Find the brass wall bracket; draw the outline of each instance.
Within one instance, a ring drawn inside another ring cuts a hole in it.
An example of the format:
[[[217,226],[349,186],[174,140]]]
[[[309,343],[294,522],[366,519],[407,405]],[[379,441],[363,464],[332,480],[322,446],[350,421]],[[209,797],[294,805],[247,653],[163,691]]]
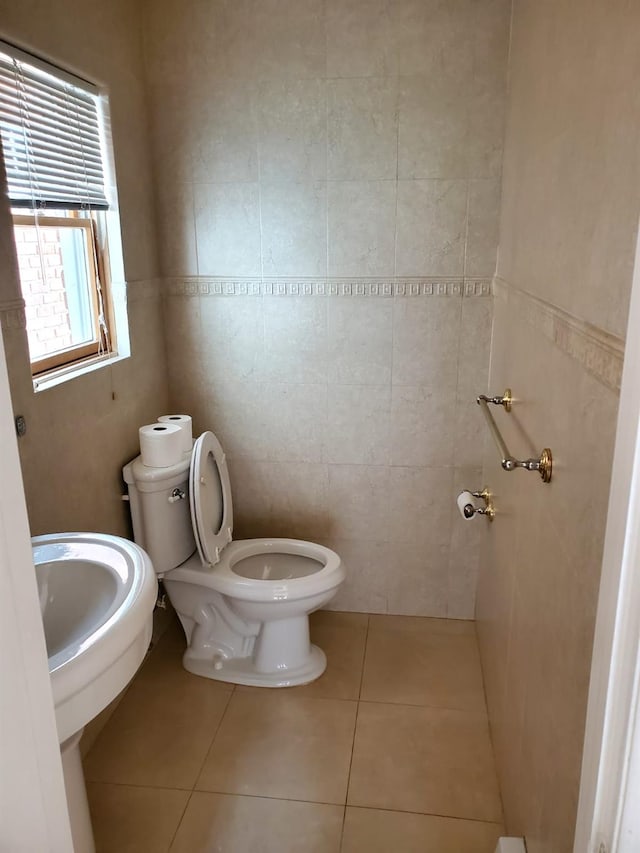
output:
[[[490,523],[492,523],[496,514],[492,499],[492,494],[486,486],[481,492],[472,492],[472,496],[482,499],[485,503],[485,507],[483,508],[476,509],[476,514],[484,515]]]
[[[489,404],[503,406],[506,412],[511,412],[512,404],[513,400],[511,388],[506,388],[504,393],[501,397],[499,396],[489,397],[485,395],[480,395],[478,398],[478,402],[483,401]]]

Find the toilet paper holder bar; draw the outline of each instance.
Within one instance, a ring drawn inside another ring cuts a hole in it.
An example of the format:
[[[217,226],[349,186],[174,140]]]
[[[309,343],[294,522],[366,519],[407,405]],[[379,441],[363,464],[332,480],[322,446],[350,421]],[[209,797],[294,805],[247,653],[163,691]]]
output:
[[[490,404],[503,406],[506,411],[510,413],[513,401],[511,389],[507,388],[502,397],[489,397],[485,395],[479,395],[476,400],[484,415],[501,458],[501,466],[506,471],[512,471],[520,468],[530,471],[538,471],[544,483],[550,483],[552,475],[552,454],[550,448],[543,448],[539,458],[533,458],[522,460],[516,459],[509,450],[504,440],[488,406]]]

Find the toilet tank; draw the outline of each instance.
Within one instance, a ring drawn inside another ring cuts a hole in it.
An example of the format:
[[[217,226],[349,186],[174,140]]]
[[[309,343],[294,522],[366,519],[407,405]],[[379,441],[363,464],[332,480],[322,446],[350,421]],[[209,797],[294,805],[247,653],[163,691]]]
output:
[[[140,455],[123,467],[123,476],[127,485],[135,542],[147,551],[157,574],[161,575],[183,563],[196,549],[191,519],[189,495],[189,471],[191,456],[189,452],[178,464],[165,468],[152,468],[143,465]]]

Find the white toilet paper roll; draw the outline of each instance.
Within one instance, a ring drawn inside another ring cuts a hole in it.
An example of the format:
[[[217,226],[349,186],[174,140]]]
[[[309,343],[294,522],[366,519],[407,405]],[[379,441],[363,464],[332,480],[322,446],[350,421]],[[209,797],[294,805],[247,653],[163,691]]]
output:
[[[155,423],[140,427],[139,433],[140,448],[143,466],[165,468],[182,461],[182,429],[176,425],[161,423]]]
[[[461,515],[466,520],[470,520],[475,516],[472,514],[468,516],[465,512],[465,508],[469,505],[475,507],[475,503],[474,498],[471,492],[465,490],[458,495],[457,500],[457,505]]]
[[[181,437],[182,441],[182,453],[191,451],[193,446],[192,427],[192,420],[191,416],[182,414],[167,414],[158,418],[159,423],[171,424],[180,427],[182,433]]]

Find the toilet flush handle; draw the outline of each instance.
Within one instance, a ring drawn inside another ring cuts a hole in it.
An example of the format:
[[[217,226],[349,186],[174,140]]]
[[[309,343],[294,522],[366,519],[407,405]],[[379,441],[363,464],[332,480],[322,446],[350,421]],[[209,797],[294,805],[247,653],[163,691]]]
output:
[[[171,494],[168,498],[168,503],[174,503],[185,499],[185,492],[178,488],[174,488],[171,493]]]

